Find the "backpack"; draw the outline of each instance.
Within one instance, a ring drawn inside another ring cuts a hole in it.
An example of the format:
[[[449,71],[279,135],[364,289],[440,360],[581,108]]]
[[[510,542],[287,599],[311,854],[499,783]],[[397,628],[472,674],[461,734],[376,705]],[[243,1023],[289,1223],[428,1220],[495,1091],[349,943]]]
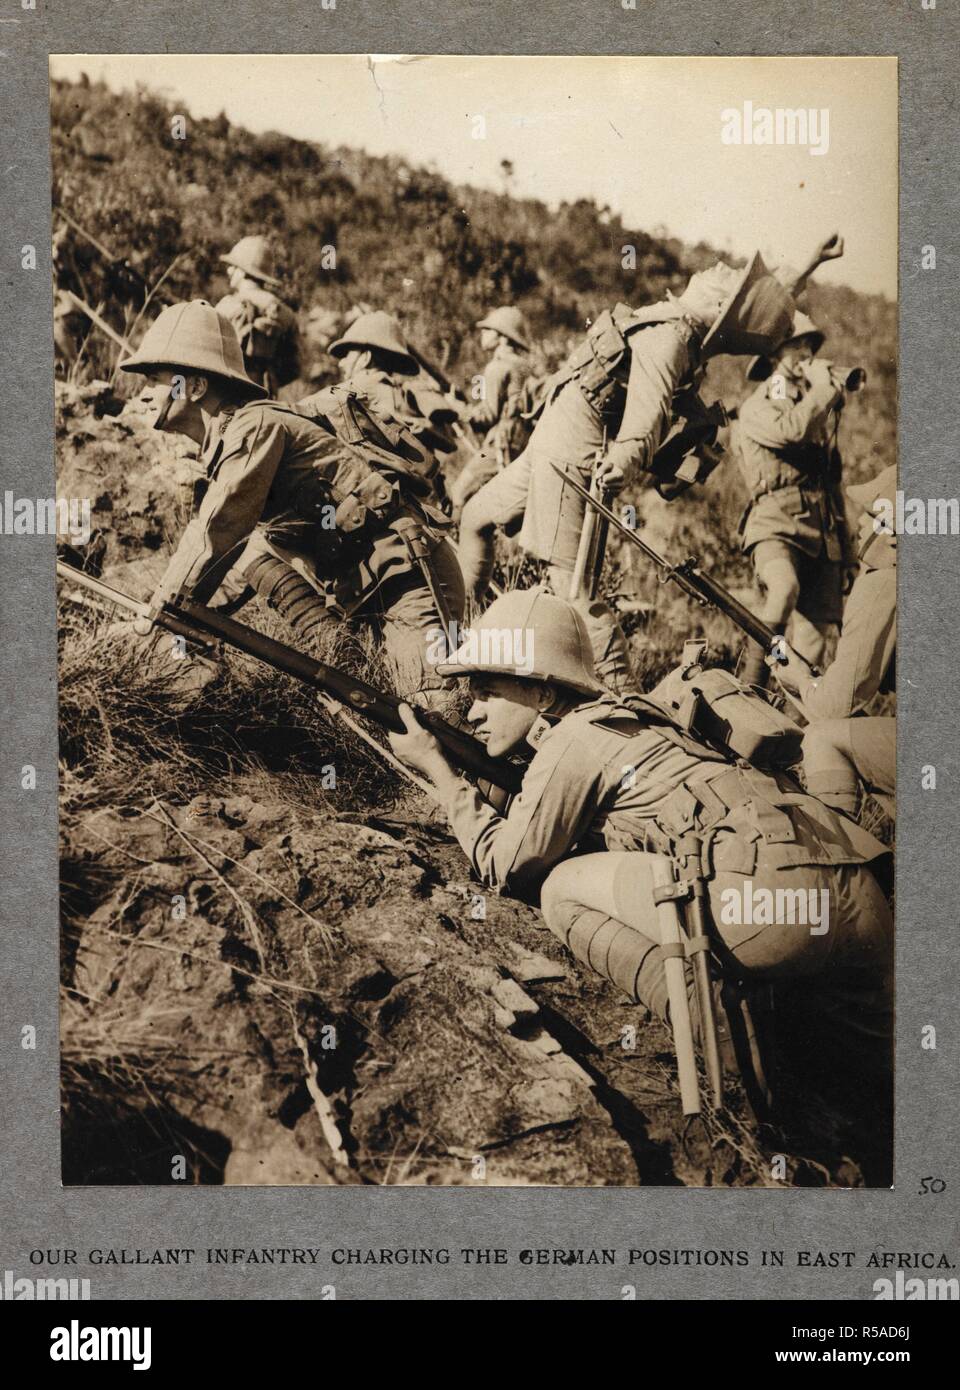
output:
[[[344,386],[334,385],[322,389],[294,404],[293,409],[334,435],[344,444],[359,451],[373,463],[402,475],[402,480],[419,498],[428,499],[434,494],[439,467],[436,457],[404,426],[375,415],[354,391]]]
[[[667,674],[650,696],[670,713],[678,729],[761,769],[787,769],[800,760],[803,729],[773,704],[763,692],[744,685],[727,670],[702,666],[707,645],[699,639],[685,643],[680,666]]]

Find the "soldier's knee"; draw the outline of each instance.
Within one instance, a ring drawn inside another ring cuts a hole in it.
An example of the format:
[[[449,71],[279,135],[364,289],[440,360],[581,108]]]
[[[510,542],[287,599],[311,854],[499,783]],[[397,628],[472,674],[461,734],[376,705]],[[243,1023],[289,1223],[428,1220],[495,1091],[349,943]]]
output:
[[[550,873],[541,887],[540,905],[545,921],[553,932],[565,939],[579,903],[577,887],[579,875],[576,860],[567,860],[556,866]]]
[[[846,745],[849,741],[848,721],[840,718],[835,720],[818,720],[808,725],[803,738],[803,748],[805,753],[831,749],[846,751]]]

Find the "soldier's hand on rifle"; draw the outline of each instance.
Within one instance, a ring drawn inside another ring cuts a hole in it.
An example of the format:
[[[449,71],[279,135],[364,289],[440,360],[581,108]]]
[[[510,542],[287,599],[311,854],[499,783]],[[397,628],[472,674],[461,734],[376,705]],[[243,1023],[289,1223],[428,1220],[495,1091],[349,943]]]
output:
[[[156,619],[156,615],[159,610],[157,607],[151,607],[150,612],[135,619],[133,629],[136,634],[141,637],[147,637],[151,635],[154,629]]]
[[[154,629],[157,616],[165,604],[176,596],[175,593],[167,591],[161,583],[155,590],[149,600],[144,605],[145,611],[134,620],[133,629],[138,636],[145,637],[150,636]]]
[[[388,737],[393,752],[401,761],[436,782],[452,771],[437,739],[419,722],[410,705],[401,704],[398,711],[404,723],[406,732],[401,734],[391,732]]]
[[[802,699],[814,677],[811,668],[804,658],[790,647],[784,639],[780,639],[773,650],[766,656],[766,661],[777,680],[788,693]]]
[[[599,461],[595,475],[598,483],[604,491],[614,495],[620,492],[627,483],[627,475],[623,467],[615,459],[609,454]]]

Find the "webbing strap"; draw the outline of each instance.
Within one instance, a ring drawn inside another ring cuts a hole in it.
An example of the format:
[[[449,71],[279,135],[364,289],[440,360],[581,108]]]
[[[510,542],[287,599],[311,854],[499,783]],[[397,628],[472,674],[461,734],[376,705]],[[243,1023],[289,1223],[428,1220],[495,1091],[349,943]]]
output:
[[[654,903],[659,904],[666,902],[683,900],[691,896],[691,887],[686,881],[674,881],[669,883],[654,887],[653,895]]]
[[[689,939],[685,942],[685,953],[688,958],[694,955],[705,951],[710,952],[712,943],[706,935],[700,935]]]
[[[682,943],[668,943],[661,945],[660,949],[663,957],[668,958],[685,957],[684,947]]]

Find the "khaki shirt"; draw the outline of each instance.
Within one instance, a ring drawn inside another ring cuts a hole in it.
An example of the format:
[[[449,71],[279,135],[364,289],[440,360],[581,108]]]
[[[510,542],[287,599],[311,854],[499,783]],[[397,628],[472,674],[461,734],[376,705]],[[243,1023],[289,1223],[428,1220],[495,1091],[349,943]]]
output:
[[[844,719],[864,709],[881,687],[893,661],[896,648],[896,569],[894,565],[878,569],[862,568],[849,594],[844,608],[841,634],[833,661],[823,676],[812,683],[803,694],[803,710],[809,720]]]
[[[673,393],[691,365],[691,349],[674,323],[657,323],[631,333],[628,374],[622,412],[614,439],[607,439],[607,457],[621,466],[630,480],[638,470],[647,470],[670,425]],[[591,405],[576,379],[567,379],[549,398],[527,446],[532,452],[585,470],[592,462],[603,441],[605,417]]]
[[[485,431],[495,425],[505,416],[509,417],[518,412],[522,390],[528,374],[527,358],[507,343],[501,341],[487,363],[483,373],[483,397],[475,403],[470,413],[471,424],[479,431]]]
[[[201,603],[213,595],[254,528],[263,521],[293,549],[310,550],[323,542],[324,530],[299,516],[294,505],[298,489],[319,478],[346,495],[357,480],[353,475],[354,464],[340,452],[330,434],[289,407],[273,402],[253,401],[223,412],[211,422],[200,455],[210,483],[198,510],[186,528],[155,595],[169,599],[186,590]],[[406,563],[406,551],[400,538],[390,533],[383,560]]]
[[[498,815],[470,784],[461,780],[446,807],[452,829],[484,885],[526,892],[539,889],[549,870],[589,835],[599,835],[609,849],[662,847],[662,825],[667,819],[679,829],[685,815],[694,828],[699,806],[714,806],[716,822],[725,821],[723,802],[704,785],[714,780],[758,777],[704,751],[702,757],[668,737],[661,728],[642,723],[630,709],[609,696],[578,707],[554,724],[539,719],[528,738],[537,750],[506,816]],[[793,808],[794,821],[804,821],[794,843],[783,845],[783,863],[861,863],[884,851],[876,840],[851,822],[842,821],[815,798],[789,791],[777,800]],[[768,793],[773,781],[760,777]],[[760,830],[751,830],[754,839],[765,838]],[[754,808],[759,826],[763,812]]]
[[[654,456],[670,427],[673,394],[693,364],[692,331],[682,318],[672,322],[654,323],[629,333],[630,362],[623,413],[615,439],[609,444],[607,458],[622,467],[629,481],[639,471],[649,471]]]
[[[741,472],[752,498],[741,524],[743,549],[748,551],[762,540],[781,539],[814,558],[826,550],[826,558],[835,561],[852,559],[842,499],[838,491],[839,478],[830,477],[829,418],[839,393],[827,382],[807,389],[795,381],[777,375],[762,383],[740,408],[736,430]]]
[[[244,279],[238,288],[221,299],[215,307],[235,328],[243,348],[245,362],[251,375],[264,385],[284,385],[296,378],[299,372],[299,332],[296,314],[277,295],[252,279]],[[268,383],[266,375],[274,379]]]

